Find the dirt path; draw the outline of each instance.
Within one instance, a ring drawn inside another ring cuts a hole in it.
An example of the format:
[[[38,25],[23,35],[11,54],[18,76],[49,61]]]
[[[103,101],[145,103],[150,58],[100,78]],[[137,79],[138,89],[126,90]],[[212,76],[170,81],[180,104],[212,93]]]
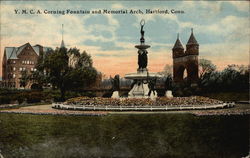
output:
[[[28,114],[51,115],[76,115],[97,116],[105,115],[108,113],[106,112],[87,111],[81,111],[63,110],[53,109],[51,104],[47,105],[37,105],[33,106],[21,107],[16,109],[12,109],[0,110],[0,113],[13,113]]]

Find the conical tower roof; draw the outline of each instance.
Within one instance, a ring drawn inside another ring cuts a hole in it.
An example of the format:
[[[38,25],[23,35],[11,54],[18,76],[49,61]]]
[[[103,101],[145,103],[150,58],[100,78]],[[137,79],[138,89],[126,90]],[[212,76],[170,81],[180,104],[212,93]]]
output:
[[[180,40],[179,39],[179,33],[177,36],[177,39],[173,48],[174,49],[184,49],[184,48]]]
[[[187,43],[187,45],[195,44],[198,45],[198,43],[195,37],[194,36],[193,31],[193,27],[191,30],[191,34],[189,39]]]
[[[65,45],[63,40],[62,39],[60,48],[65,48]]]
[[[62,25],[62,39],[60,48],[66,48],[65,45],[63,38],[63,32],[64,34],[63,29],[63,23]]]

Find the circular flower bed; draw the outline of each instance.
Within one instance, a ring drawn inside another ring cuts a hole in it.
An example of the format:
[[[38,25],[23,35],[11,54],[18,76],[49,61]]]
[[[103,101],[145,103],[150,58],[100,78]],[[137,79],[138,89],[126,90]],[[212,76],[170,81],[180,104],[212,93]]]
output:
[[[205,105],[207,105],[220,104],[224,102],[218,100],[212,99],[205,97],[197,96],[194,96],[190,97],[176,97],[172,98],[162,97],[157,97],[155,101],[150,99],[151,98],[120,98],[122,99],[106,98],[97,97],[93,98],[85,97],[80,97],[68,99],[65,103],[65,104],[72,105],[76,105],[95,106],[167,106],[165,105],[172,106],[176,106],[181,105],[186,106]]]
[[[75,98],[67,99],[66,104],[88,105],[102,105],[106,106],[111,105],[120,105],[120,101],[119,99],[109,98],[93,97],[95,98],[83,97],[79,97]]]

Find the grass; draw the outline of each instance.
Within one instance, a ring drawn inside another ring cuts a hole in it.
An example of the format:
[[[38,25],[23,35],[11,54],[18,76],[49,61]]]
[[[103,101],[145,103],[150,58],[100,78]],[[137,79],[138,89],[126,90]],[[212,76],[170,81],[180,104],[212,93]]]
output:
[[[169,157],[176,158],[195,157],[199,158],[204,157],[208,158],[225,157],[229,158],[245,156],[248,151],[249,139],[249,116],[226,116],[198,117],[188,114],[181,114],[129,115],[111,115],[100,117],[63,116],[16,114],[0,114],[0,148],[5,158],[12,157],[42,157],[54,158],[61,157],[146,157]]]
[[[225,92],[213,93],[209,93],[202,95],[213,99],[216,99],[224,101],[248,101],[249,99],[249,93],[248,91],[246,92]]]

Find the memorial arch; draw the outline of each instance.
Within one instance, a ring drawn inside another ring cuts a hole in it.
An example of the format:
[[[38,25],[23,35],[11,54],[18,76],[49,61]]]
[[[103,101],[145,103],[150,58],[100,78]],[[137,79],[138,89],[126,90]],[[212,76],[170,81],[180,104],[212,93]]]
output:
[[[184,78],[184,72],[186,69],[187,73],[187,80],[192,83],[194,83],[198,81],[198,61],[199,49],[199,45],[195,38],[192,29],[191,35],[186,45],[186,51],[184,51],[184,48],[179,38],[179,34],[178,36],[174,46],[172,50],[173,60],[173,79],[175,83],[178,83],[183,82]]]

